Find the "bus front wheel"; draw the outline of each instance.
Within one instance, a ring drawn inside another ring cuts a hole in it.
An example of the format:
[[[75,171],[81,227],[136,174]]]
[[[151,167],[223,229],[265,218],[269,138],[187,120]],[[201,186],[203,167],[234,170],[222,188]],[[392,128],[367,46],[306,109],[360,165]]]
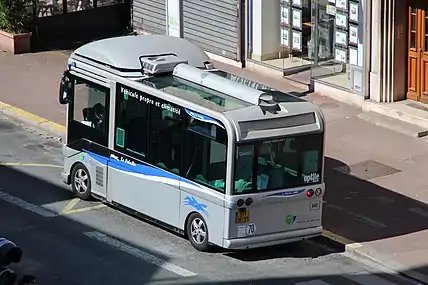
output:
[[[76,196],[81,199],[84,200],[90,200],[91,196],[91,180],[90,175],[88,170],[83,164],[79,163],[75,165],[72,171],[71,176],[71,181],[72,189]]]
[[[210,247],[208,241],[208,228],[206,223],[202,216],[198,213],[192,213],[188,219],[187,228],[187,235],[190,242],[192,246],[196,249],[200,251],[207,251]]]

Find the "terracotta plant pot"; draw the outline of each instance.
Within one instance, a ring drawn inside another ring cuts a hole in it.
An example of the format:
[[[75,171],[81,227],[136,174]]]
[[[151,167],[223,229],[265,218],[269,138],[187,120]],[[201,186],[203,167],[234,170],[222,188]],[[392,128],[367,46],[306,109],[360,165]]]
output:
[[[0,50],[6,51],[15,54],[19,54],[26,53],[30,52],[31,48],[31,38],[32,32],[20,34],[13,34],[0,30]]]

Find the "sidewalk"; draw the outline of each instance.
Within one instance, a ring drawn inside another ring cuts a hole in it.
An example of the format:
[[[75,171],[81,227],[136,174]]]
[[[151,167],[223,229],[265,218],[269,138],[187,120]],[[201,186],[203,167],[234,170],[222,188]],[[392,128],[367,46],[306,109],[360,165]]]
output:
[[[324,224],[326,231],[326,236],[346,245],[346,250],[361,257],[369,258],[402,273],[428,282],[428,177],[427,173],[428,159],[428,140],[414,138],[371,124],[358,118],[360,110],[317,94],[310,94],[303,97],[321,106],[327,121],[327,142],[326,175],[327,189],[324,207]],[[60,124],[64,124],[64,107],[58,104],[58,83],[66,62],[67,54],[58,52],[45,53],[16,56],[0,55],[0,101],[17,107]],[[289,84],[285,79],[279,80],[262,76],[249,71],[218,63],[217,67],[234,74],[285,91],[293,91],[297,94],[305,92]]]

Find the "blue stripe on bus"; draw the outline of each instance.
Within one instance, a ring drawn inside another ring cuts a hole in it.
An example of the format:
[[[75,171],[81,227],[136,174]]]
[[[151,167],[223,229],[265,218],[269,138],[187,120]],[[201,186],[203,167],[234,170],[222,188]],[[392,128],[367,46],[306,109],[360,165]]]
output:
[[[165,178],[171,179],[188,183],[200,188],[201,186],[189,180],[185,179],[178,175],[169,172],[162,169],[158,168],[145,164],[135,163],[135,166],[125,162],[107,158],[98,154],[85,150],[84,150],[89,156],[98,162],[104,165],[107,165],[107,161],[109,166],[116,169],[121,171],[145,175],[150,176]]]

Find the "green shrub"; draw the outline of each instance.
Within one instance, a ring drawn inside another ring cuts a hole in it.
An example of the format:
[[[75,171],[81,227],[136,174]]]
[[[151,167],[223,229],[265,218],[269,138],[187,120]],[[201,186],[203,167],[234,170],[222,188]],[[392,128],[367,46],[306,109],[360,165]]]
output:
[[[13,34],[18,34],[26,32],[25,27],[30,16],[29,9],[28,9],[31,0],[0,0],[0,29]]]

